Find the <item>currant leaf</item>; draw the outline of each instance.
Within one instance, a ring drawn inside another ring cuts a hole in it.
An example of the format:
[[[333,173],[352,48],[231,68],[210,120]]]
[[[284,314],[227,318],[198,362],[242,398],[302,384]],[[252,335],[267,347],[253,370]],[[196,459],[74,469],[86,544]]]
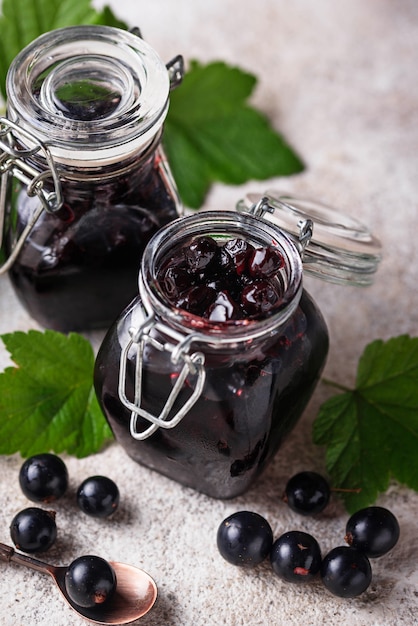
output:
[[[102,414],[93,389],[94,354],[90,343],[80,335],[72,333],[67,336],[50,330],[43,332],[32,330],[27,333],[19,332],[2,335],[1,339],[17,367],[8,367],[0,375],[0,454],[11,454],[19,451],[24,457],[47,451],[65,452],[81,458],[100,450],[104,443],[112,438],[112,433]]]
[[[5,78],[9,65],[16,55],[28,44],[38,36],[48,31],[65,26],[94,23],[98,20],[98,14],[91,5],[90,0],[79,0],[75,2],[71,0],[29,0],[3,0],[1,8],[3,13],[0,19],[0,30],[2,34],[0,41],[0,85],[3,97],[5,97]]]
[[[355,388],[327,400],[321,407],[313,428],[313,437],[316,444],[326,446],[326,458],[327,468],[334,488],[348,490],[342,494],[348,510],[352,512],[375,502],[378,495],[387,490],[392,478],[413,489],[418,491],[418,338],[402,335],[385,341],[377,340],[368,345],[359,361]]]
[[[289,146],[280,134],[274,130],[265,116],[247,104],[257,82],[256,77],[240,69],[219,61],[205,65],[193,60],[181,86],[171,94],[169,112],[165,126],[164,145],[181,197],[189,208],[198,208],[203,204],[206,194],[212,183],[217,181],[226,184],[241,184],[251,179],[262,180],[275,176],[290,175],[301,171],[303,167],[301,160]]]

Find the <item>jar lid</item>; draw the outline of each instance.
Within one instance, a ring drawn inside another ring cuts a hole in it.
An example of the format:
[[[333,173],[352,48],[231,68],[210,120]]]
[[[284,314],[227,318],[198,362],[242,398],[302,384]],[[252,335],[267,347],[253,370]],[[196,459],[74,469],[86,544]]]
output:
[[[365,286],[372,284],[374,276],[381,259],[381,242],[373,236],[367,227],[355,219],[338,211],[334,208],[318,201],[307,198],[288,195],[277,190],[268,190],[262,195],[255,193],[249,193],[236,205],[239,212],[249,212],[276,225],[298,243],[303,257],[304,273],[339,284]],[[312,236],[306,246],[301,244],[300,234],[302,225],[313,224]]]
[[[118,162],[121,157],[147,146],[162,126],[167,113],[170,84],[169,71],[153,48],[136,34],[113,27],[93,25],[83,25],[60,28],[41,35],[22,50],[13,61],[8,71],[6,88],[9,119],[24,130],[49,146],[52,155],[61,163],[88,162]]]

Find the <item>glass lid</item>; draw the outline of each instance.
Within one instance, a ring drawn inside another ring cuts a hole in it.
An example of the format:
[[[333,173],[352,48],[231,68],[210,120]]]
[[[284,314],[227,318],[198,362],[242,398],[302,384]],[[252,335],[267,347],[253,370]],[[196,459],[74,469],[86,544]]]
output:
[[[7,74],[8,117],[25,131],[30,132],[50,147],[53,156],[64,162],[105,160],[118,161],[127,151],[134,152],[148,145],[162,126],[167,113],[170,82],[168,69],[154,50],[136,34],[113,27],[94,25],[85,25],[60,28],[41,35],[20,52],[13,61]]]
[[[305,247],[299,246],[303,255],[303,264],[305,273],[339,284],[366,286],[371,284],[381,259],[381,243],[370,231],[367,227],[357,220],[338,211],[332,207],[318,201],[303,197],[294,196],[275,190],[268,190],[262,196],[258,193],[248,193],[245,198],[238,202],[237,207],[238,212],[249,212],[260,218],[274,224],[296,241],[300,242],[301,228],[308,223],[313,223],[312,237]]]

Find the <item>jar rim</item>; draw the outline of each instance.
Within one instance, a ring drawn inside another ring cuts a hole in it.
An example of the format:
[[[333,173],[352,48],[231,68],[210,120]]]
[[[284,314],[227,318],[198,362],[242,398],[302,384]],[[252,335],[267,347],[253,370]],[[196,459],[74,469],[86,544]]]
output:
[[[297,308],[302,292],[302,260],[298,249],[292,239],[273,225],[263,222],[248,214],[240,214],[234,211],[204,211],[181,217],[160,229],[149,241],[142,257],[139,279],[139,288],[145,307],[149,306],[160,318],[166,320],[177,329],[188,334],[195,334],[198,340],[217,346],[233,343],[250,342],[267,334],[274,334],[291,316]],[[262,243],[276,246],[283,256],[288,276],[288,280],[282,303],[278,309],[265,318],[255,319],[233,320],[221,323],[213,322],[175,307],[168,303],[157,278],[159,264],[173,244],[177,245],[193,236],[218,235],[222,233],[232,238],[235,234]]]
[[[89,161],[110,161],[145,147],[159,131],[167,114],[170,80],[167,68],[153,48],[136,34],[111,26],[84,25],[59,28],[39,36],[21,51],[12,62],[6,79],[8,117],[47,145],[58,162]]]

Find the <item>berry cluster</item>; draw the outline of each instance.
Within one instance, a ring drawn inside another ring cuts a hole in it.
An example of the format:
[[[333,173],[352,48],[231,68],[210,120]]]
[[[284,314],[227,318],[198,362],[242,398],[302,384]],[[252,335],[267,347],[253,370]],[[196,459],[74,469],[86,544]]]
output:
[[[176,249],[169,259],[164,261],[158,273],[158,281],[168,302],[175,307],[217,323],[249,318],[260,319],[274,312],[282,301],[282,289],[276,275],[284,263],[282,256],[274,246],[256,247],[244,239],[230,239],[224,243],[218,243],[214,238],[207,236],[195,237]]]
[[[92,608],[110,599],[116,588],[116,576],[111,564],[98,556],[89,555],[76,558],[68,568],[65,578],[65,585],[68,596],[78,606]],[[25,496],[35,503],[49,504],[59,499],[66,493],[68,486],[68,471],[64,462],[54,454],[45,453],[32,456],[25,461],[19,470],[19,484]],[[56,540],[57,534],[56,515],[55,511],[33,506],[22,510],[15,515],[10,526],[11,539],[16,547],[26,553],[35,553],[47,551]],[[79,508],[89,516],[102,518],[107,517],[116,511],[119,503],[119,491],[117,485],[110,479],[104,476],[93,476],[84,480],[77,490],[76,497]]]
[[[309,582],[319,575],[325,587],[334,595],[347,598],[358,596],[368,588],[372,579],[372,570],[369,559],[379,557],[390,551],[397,543],[400,533],[399,525],[395,516],[385,507],[371,506],[360,510],[351,516],[346,525],[345,540],[348,545],[336,546],[322,558],[320,546],[314,537],[306,532],[295,530],[289,531],[274,540],[272,528],[266,519],[257,513],[248,511],[239,511],[226,518],[220,525],[217,532],[217,545],[220,553],[230,564],[246,567],[255,567],[269,556],[273,571],[284,581],[296,583]],[[293,510],[305,515],[318,513],[324,509],[329,499],[330,489],[326,480],[321,476],[313,472],[302,472],[289,480],[286,487],[284,499]]]

